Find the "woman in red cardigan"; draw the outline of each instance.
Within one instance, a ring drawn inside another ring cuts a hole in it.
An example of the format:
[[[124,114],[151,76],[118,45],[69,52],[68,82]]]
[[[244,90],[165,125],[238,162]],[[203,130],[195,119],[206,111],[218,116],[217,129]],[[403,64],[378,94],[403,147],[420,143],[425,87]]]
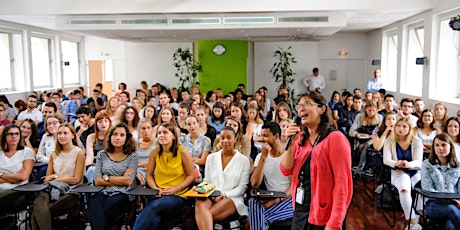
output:
[[[301,120],[302,129],[293,122],[286,131],[286,136],[292,136],[293,140],[289,145],[280,164],[280,170],[285,175],[292,175],[291,191],[294,209],[292,228],[297,230],[310,229],[314,230],[321,229],[340,229],[345,228],[345,216],[352,197],[351,150],[348,140],[341,132],[335,131],[336,126],[332,119],[331,112],[324,97],[320,93],[312,92],[301,96],[297,106],[298,116]]]

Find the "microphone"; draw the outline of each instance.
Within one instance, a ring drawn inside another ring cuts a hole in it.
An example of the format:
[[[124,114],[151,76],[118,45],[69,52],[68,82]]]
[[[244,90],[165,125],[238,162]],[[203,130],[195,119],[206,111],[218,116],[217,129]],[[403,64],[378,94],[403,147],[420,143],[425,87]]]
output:
[[[295,135],[291,135],[293,136],[289,136],[287,140],[285,148],[284,148],[286,152],[288,150],[290,145],[293,140]],[[294,123],[298,126],[300,127],[301,125],[301,121],[300,117],[295,117],[294,119]]]

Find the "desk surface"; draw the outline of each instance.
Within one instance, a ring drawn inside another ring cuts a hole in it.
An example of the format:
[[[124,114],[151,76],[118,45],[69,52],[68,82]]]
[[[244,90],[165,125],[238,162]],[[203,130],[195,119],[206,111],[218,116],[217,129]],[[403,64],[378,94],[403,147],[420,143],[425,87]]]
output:
[[[36,192],[44,190],[48,187],[48,184],[39,182],[40,181],[36,181],[34,182],[30,182],[26,184],[22,185],[13,188],[11,189],[15,191],[32,192]]]
[[[460,199],[460,194],[456,193],[435,192],[431,192],[424,190],[420,188],[415,188],[416,191],[429,198],[446,199]]]
[[[130,195],[134,195],[149,196],[153,196],[157,195],[159,191],[155,189],[145,188],[141,187],[137,187],[135,188],[134,188],[125,192],[125,194]]]
[[[93,186],[88,183],[77,186],[69,191],[71,192],[80,193],[95,193],[103,190],[105,188],[102,186]]]

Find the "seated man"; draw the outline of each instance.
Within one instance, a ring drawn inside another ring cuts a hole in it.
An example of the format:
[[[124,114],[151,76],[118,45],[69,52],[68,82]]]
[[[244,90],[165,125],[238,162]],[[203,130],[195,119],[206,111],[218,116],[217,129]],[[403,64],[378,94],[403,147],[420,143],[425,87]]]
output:
[[[92,116],[91,111],[87,106],[81,106],[77,109],[76,114],[81,125],[76,128],[77,135],[80,139],[82,144],[86,147],[86,144],[87,138],[90,134],[94,133],[94,124],[92,120],[91,121]]]
[[[284,146],[282,146],[280,141],[281,131],[280,126],[274,122],[268,122],[263,125],[262,130],[263,142],[261,153],[258,154],[254,163],[255,169],[251,177],[250,182],[254,188],[258,188],[261,184],[263,179],[268,191],[284,192],[288,195],[284,198],[279,198],[259,200],[250,197],[249,204],[249,224],[251,230],[269,230],[269,224],[277,221],[289,219],[293,217],[293,212],[291,195],[290,190],[290,177],[282,175],[279,169],[279,165],[284,151]]]

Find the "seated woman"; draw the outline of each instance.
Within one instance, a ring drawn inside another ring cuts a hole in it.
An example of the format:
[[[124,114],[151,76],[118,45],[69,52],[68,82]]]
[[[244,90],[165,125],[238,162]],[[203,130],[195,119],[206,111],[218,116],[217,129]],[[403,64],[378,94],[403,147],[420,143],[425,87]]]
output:
[[[424,152],[428,153],[427,156],[431,151],[431,149],[434,137],[438,134],[441,133],[441,130],[437,128],[434,118],[434,114],[432,110],[430,109],[426,109],[422,111],[421,115],[418,119],[417,123],[417,127],[414,127],[414,135],[421,139],[423,143],[423,146]]]
[[[154,145],[153,129],[153,125],[150,119],[144,118],[139,121],[138,127],[139,139],[136,145],[136,153],[138,157],[137,179],[138,179],[141,185],[144,185],[146,180],[146,174],[148,163],[148,161],[151,151],[155,145]]]
[[[102,191],[89,198],[88,205],[88,217],[92,229],[105,229],[107,222],[112,222],[115,217],[120,214],[129,209],[130,203],[128,196],[123,193],[133,186],[134,179],[136,175],[138,161],[136,152],[134,153],[135,147],[135,143],[129,130],[127,125],[123,123],[119,123],[110,129],[108,134],[104,142],[105,147],[104,150],[99,152],[96,159],[96,166],[94,176],[94,186],[105,186]]]
[[[357,115],[349,131],[349,136],[357,138],[368,138],[364,141],[360,141],[360,145],[359,147],[361,150],[364,146],[364,143],[371,138],[372,132],[375,128],[381,124],[383,119],[383,116],[377,113],[377,107],[375,103],[371,101],[366,103],[364,108],[364,112]]]
[[[158,144],[152,150],[148,161],[147,174],[146,176],[148,187],[159,190],[159,194],[145,207],[138,217],[134,226],[133,230],[140,229],[159,229],[159,225],[161,220],[161,216],[177,214],[187,202],[183,194],[187,191],[189,186],[195,178],[191,158],[189,153],[186,148],[178,144],[178,135],[175,130],[175,127],[168,123],[164,123],[159,126],[158,131],[157,139]]]
[[[451,137],[456,154],[457,158],[457,162],[458,160],[460,163],[460,135],[459,137],[460,131],[460,118],[456,117],[451,117],[447,119],[446,126],[445,125],[444,132],[446,133]]]
[[[109,115],[103,110],[96,114],[94,122],[95,126],[94,128],[95,132],[91,134],[87,137],[86,146],[86,155],[85,164],[88,168],[85,174],[86,179],[87,177],[88,182],[93,183],[95,166],[94,165],[96,157],[99,151],[104,150],[103,142],[111,126],[111,120]]]
[[[251,150],[251,139],[245,135],[243,134],[242,125],[239,119],[233,116],[229,116],[225,122],[225,126],[228,126],[233,128],[236,134],[236,142],[234,148],[244,155],[250,158]],[[220,143],[220,139],[218,138],[214,141],[213,146],[213,152],[217,152],[217,151],[221,150],[222,147]]]
[[[19,126],[23,138],[22,139],[22,145],[31,148],[35,153],[38,151],[39,143],[39,139],[38,141],[39,136],[36,123],[31,119],[24,119]]]
[[[223,221],[236,212],[241,216],[248,215],[248,209],[244,203],[243,196],[247,188],[250,172],[249,167],[249,159],[234,148],[236,141],[236,133],[234,129],[230,127],[225,127],[221,130],[220,139],[221,150],[208,156],[206,161],[204,181],[209,182],[215,185],[216,189],[221,191],[221,195],[217,197],[210,199],[197,200],[195,208],[195,218],[199,229],[213,229],[214,225],[214,221]]]
[[[25,184],[28,182],[29,176],[32,170],[35,158],[33,150],[22,145],[22,138],[20,130],[18,126],[14,124],[10,124],[4,127],[1,137],[0,164],[0,216],[10,211],[25,207],[26,203],[25,195],[24,193],[11,190],[13,188],[19,185]]]
[[[433,141],[433,147],[428,159],[423,161],[421,171],[422,181],[422,189],[431,192],[443,192],[460,194],[460,168],[457,159],[455,149],[452,141],[448,134],[444,133],[436,135]],[[451,200],[438,199],[434,200],[428,200],[426,204],[426,212],[428,216],[436,219],[445,221],[446,230],[454,230],[460,228],[460,211],[458,208],[460,204],[460,201],[456,200]]]
[[[188,132],[188,134],[179,138],[179,143],[187,149],[191,155],[192,163],[204,167],[205,163],[206,163],[206,159],[211,150],[211,142],[209,138],[199,133],[199,129],[198,118],[194,115],[188,115],[186,119],[186,125]]]
[[[411,208],[412,203],[411,190],[420,179],[420,175],[419,170],[421,166],[423,158],[423,144],[421,140],[413,135],[412,132],[411,122],[409,118],[402,117],[396,122],[393,133],[390,138],[385,141],[383,152],[383,160],[384,164],[394,169],[391,172],[391,183],[397,188],[401,205],[407,222],[410,221],[411,229],[421,229],[421,226],[417,224],[415,214],[410,213],[415,213]],[[408,220],[411,215],[412,219]]]
[[[45,130],[45,133],[42,138],[36,156],[36,163],[35,165],[38,171],[39,172],[34,176],[38,180],[44,176],[47,171],[47,167],[51,153],[55,150],[57,134],[58,127],[64,122],[61,116],[56,115],[52,115],[45,118],[45,122],[44,126]]]
[[[73,186],[83,183],[83,175],[85,167],[84,163],[85,159],[84,151],[77,146],[77,140],[78,138],[75,129],[69,123],[65,123],[60,125],[57,132],[57,141],[55,149],[49,158],[49,162],[44,182],[59,182]],[[79,198],[78,194],[72,193],[67,193],[55,199],[50,193],[45,192],[37,196],[33,202],[32,225],[32,229],[52,229],[52,216],[65,214],[67,210],[78,207]]]

